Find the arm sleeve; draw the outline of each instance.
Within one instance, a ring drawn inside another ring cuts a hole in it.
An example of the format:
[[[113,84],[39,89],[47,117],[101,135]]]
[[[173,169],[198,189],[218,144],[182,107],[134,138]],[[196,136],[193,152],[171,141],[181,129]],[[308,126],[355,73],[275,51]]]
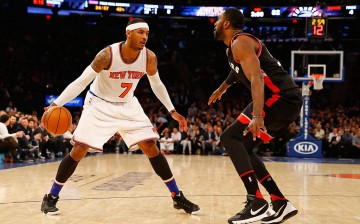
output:
[[[156,72],[156,74],[152,76],[148,76],[151,88],[155,95],[166,108],[169,112],[173,110],[175,110],[165,86],[164,85],[161,80],[158,72]]]
[[[228,76],[225,81],[228,85],[231,85],[235,83],[240,80],[240,76],[233,70],[231,70]]]
[[[70,101],[80,94],[94,79],[98,73],[94,71],[90,64],[79,77],[67,86],[63,92],[60,95],[54,102],[56,104],[60,106],[62,106]]]

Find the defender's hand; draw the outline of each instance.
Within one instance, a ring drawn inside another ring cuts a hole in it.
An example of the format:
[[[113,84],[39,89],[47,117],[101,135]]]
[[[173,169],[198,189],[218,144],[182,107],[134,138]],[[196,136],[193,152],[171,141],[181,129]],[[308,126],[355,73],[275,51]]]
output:
[[[255,142],[257,137],[260,138],[260,132],[261,130],[265,132],[267,132],[266,128],[264,124],[264,119],[261,117],[255,117],[257,118],[253,118],[246,129],[243,132],[244,137],[251,129],[252,132],[253,138],[253,142],[254,140]]]
[[[225,90],[220,90],[220,88],[219,88],[217,89],[216,89],[210,97],[208,101],[208,105],[212,104],[210,103],[215,103],[217,99],[218,100],[221,100],[222,95],[226,92],[226,88]]]

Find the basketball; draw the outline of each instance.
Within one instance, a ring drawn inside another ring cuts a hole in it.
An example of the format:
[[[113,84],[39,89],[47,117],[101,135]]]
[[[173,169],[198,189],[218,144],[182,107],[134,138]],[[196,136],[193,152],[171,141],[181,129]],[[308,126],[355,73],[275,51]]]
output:
[[[54,106],[47,110],[44,114],[42,119],[44,126],[44,127],[50,134],[55,135],[59,135],[63,134],[67,131],[70,126],[72,122],[72,118],[71,114],[67,108],[59,106]]]

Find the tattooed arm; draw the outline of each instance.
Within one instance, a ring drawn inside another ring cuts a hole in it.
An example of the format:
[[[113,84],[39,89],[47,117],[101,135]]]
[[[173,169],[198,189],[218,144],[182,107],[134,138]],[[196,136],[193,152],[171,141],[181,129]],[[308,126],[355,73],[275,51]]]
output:
[[[91,66],[95,72],[99,73],[100,71],[109,69],[111,62],[111,54],[110,47],[106,47],[108,48],[105,48],[98,53],[94,59],[91,64]]]

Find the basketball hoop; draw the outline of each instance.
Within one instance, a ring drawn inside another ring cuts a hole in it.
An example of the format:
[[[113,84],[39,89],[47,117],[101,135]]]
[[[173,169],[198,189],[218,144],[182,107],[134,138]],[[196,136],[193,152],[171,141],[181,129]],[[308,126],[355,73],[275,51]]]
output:
[[[326,74],[311,74],[311,77],[313,81],[314,87],[313,85],[314,90],[319,90],[323,89],[323,81],[324,81],[326,76],[324,75]]]

